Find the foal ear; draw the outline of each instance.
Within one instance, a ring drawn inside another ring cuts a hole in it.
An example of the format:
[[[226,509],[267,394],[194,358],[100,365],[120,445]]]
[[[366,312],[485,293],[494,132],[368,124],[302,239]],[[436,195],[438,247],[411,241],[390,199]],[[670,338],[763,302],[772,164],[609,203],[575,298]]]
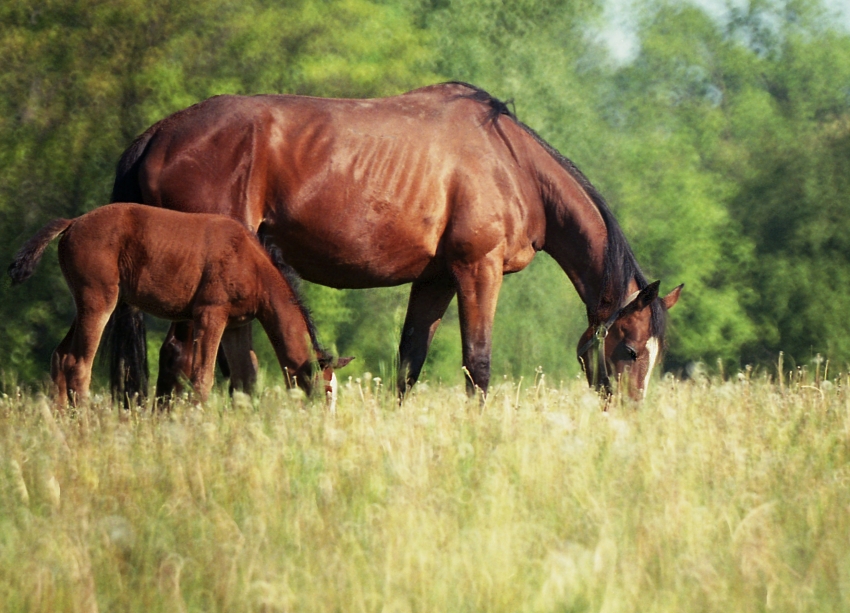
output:
[[[684,286],[684,283],[678,286],[671,291],[668,295],[663,298],[663,302],[665,306],[668,310],[674,306],[677,302],[680,296],[681,291]]]
[[[352,361],[355,357],[339,357],[334,361],[333,366],[336,370],[344,367]]]

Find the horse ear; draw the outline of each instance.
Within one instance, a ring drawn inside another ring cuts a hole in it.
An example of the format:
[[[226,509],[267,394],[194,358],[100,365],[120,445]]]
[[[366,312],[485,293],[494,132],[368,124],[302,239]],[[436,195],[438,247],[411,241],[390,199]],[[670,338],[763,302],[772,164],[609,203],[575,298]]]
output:
[[[678,286],[671,291],[668,295],[663,298],[663,302],[665,306],[668,310],[674,306],[678,301],[681,291],[684,286],[684,283]]]
[[[620,317],[645,308],[654,300],[658,297],[658,293],[660,280],[650,284],[638,292],[634,296],[620,311]]]
[[[344,367],[352,361],[355,357],[339,357],[334,361],[333,366],[336,370]]]
[[[660,279],[650,284],[642,290],[635,301],[638,305],[637,308],[640,309],[644,308],[657,298],[660,286]]]

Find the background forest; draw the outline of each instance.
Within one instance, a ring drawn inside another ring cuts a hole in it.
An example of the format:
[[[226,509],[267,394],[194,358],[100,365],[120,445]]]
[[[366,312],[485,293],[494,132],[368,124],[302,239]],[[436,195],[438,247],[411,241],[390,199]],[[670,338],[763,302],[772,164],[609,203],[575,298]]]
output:
[[[698,361],[727,368],[774,364],[780,351],[795,364],[808,364],[819,352],[841,371],[850,358],[850,200],[850,33],[823,3],[813,0],[735,2],[710,13],[689,2],[647,0],[630,3],[632,45],[626,52],[611,48],[610,26],[622,16],[601,0],[211,0],[199,4],[172,0],[6,0],[0,8],[0,260],[7,262],[25,239],[50,218],[75,216],[108,202],[116,161],[135,136],[162,117],[215,94],[273,92],[348,97],[385,96],[443,80],[465,80],[511,102],[520,118],[580,167],[608,199],[649,278],[662,278],[662,293],[684,281],[686,290],[673,315],[666,369],[679,371]],[[567,277],[543,254],[524,272],[505,279],[494,334],[493,375],[529,376],[539,366],[555,380],[576,375],[575,342],[585,326],[584,311]],[[0,286],[0,371],[27,384],[46,379],[50,354],[73,318],[73,305],[54,256],[47,255],[37,276],[21,287]],[[357,359],[345,373],[390,374],[406,300],[406,288],[340,291],[306,284],[302,287],[326,343]],[[459,331],[453,306],[436,338],[423,378],[454,383],[461,381]],[[158,350],[157,334],[150,334],[152,367]],[[274,363],[266,346],[262,362]]]

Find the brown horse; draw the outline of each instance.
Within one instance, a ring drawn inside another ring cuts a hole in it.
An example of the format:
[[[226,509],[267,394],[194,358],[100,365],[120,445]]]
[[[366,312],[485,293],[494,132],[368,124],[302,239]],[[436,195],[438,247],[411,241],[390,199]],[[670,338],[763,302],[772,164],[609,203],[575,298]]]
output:
[[[382,99],[327,99],[286,95],[216,96],[154,124],[131,145],[119,161],[112,197],[190,212],[214,212],[229,215],[266,234],[282,251],[284,259],[309,281],[338,288],[363,288],[413,283],[399,349],[399,388],[402,393],[416,381],[435,331],[450,301],[457,293],[464,359],[471,386],[486,391],[490,375],[491,331],[503,275],[524,269],[540,249],[549,253],[565,271],[585,304],[590,327],[578,344],[590,383],[607,388],[609,368],[628,384],[630,392],[639,398],[664,343],[666,311],[677,302],[681,286],[659,299],[657,284],[648,285],[622,232],[603,199],[578,168],[517,119],[503,103],[476,87],[461,83],[445,83]],[[242,341],[242,371],[251,371],[251,361]],[[116,357],[131,364],[131,351]],[[137,367],[129,380],[143,376]],[[138,339],[130,349],[144,346]]]
[[[60,404],[88,396],[93,360],[105,326],[119,299],[163,319],[192,321],[194,331],[191,347],[191,384],[202,401],[206,399],[213,384],[213,368],[220,340],[226,327],[243,325],[256,317],[268,334],[285,375],[309,393],[314,385],[314,363],[319,363],[327,392],[334,395],[336,382],[332,367],[345,365],[349,357],[335,362],[318,347],[309,319],[286,280],[282,277],[255,236],[239,222],[220,215],[193,215],[136,204],[109,204],[73,220],[57,219],[48,223],[19,250],[8,270],[15,285],[31,277],[49,242],[60,235],[59,262],[78,311],[71,328],[54,353],[50,370]]]

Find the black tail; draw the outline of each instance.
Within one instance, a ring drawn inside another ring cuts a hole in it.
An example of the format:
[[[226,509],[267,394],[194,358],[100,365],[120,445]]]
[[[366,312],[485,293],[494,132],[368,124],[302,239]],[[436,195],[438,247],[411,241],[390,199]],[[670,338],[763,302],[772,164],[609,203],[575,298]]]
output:
[[[109,320],[104,335],[106,349],[109,356],[109,367],[111,388],[114,398],[122,400],[125,406],[129,406],[131,400],[135,398],[142,400],[147,394],[149,375],[146,346],[146,331],[143,313],[123,301],[119,301]]]
[[[24,282],[33,274],[46,248],[50,242],[65,231],[75,220],[61,219],[56,219],[51,221],[44,226],[19,249],[8,269],[8,273],[14,285]]]
[[[158,130],[159,122],[137,138],[124,152],[118,162],[112,191],[111,202],[120,202],[143,203],[143,198],[138,178],[140,164],[151,139]]]
[[[104,336],[109,359],[110,383],[113,397],[122,400],[126,407],[134,396],[140,400],[146,397],[149,378],[146,339],[146,332],[143,313],[120,300],[107,325]],[[119,160],[112,192],[112,202],[131,202],[144,203],[138,179],[140,163],[145,153],[148,143],[156,131],[158,123],[136,139]]]

